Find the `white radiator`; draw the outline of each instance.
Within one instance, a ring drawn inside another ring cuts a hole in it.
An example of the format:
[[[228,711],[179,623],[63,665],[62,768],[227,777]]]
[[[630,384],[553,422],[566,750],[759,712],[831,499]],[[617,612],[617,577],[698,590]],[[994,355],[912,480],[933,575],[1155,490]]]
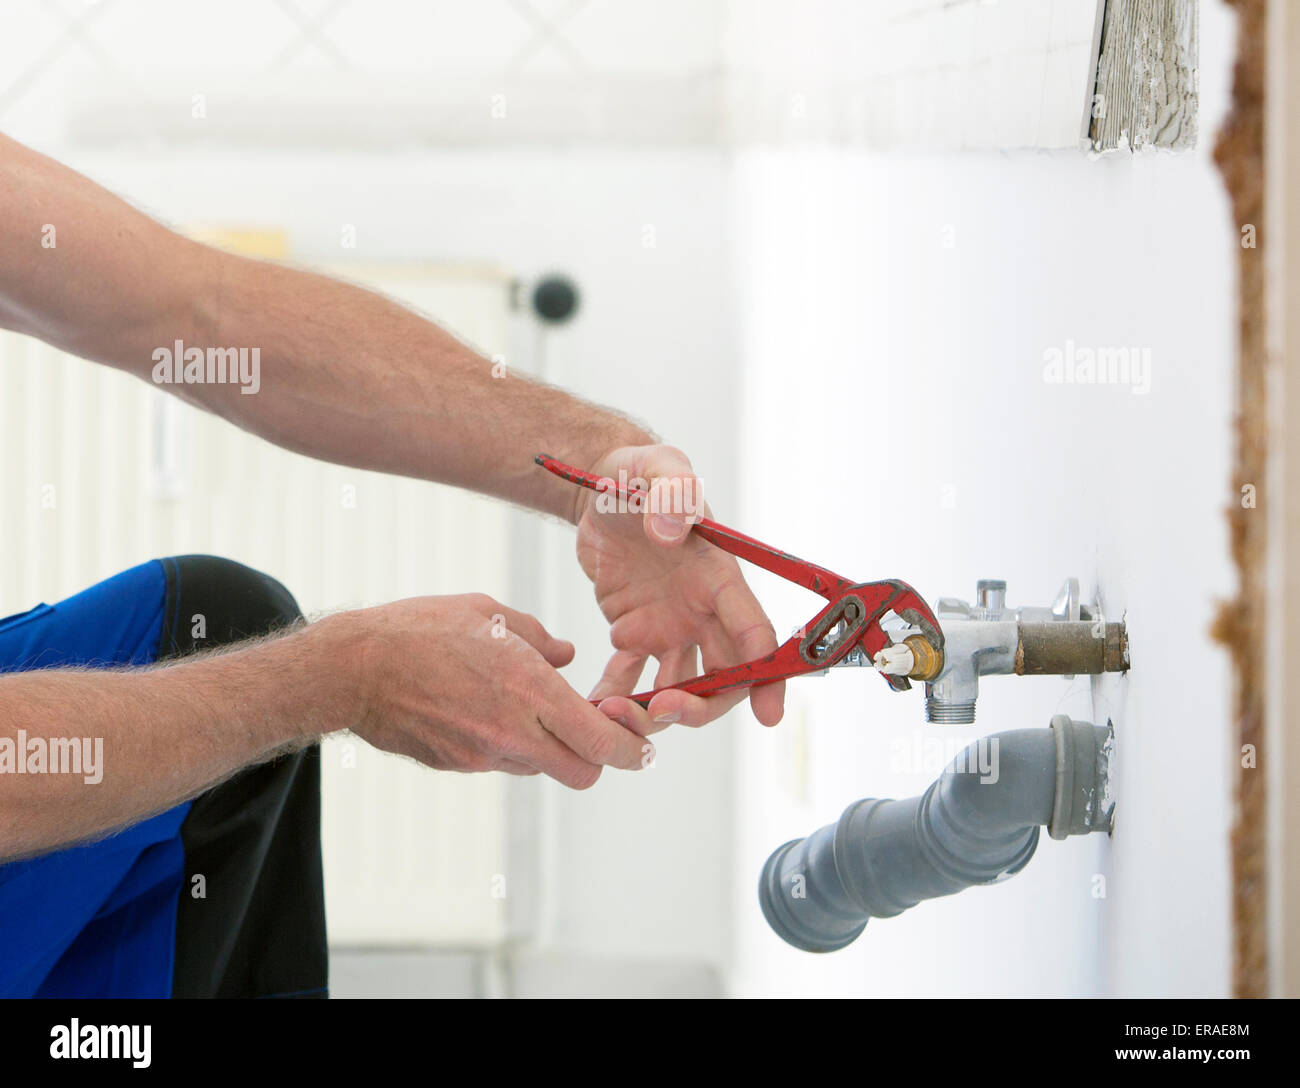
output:
[[[57,599],[147,558],[193,552],[222,554],[283,580],[308,614],[420,595],[479,590],[509,599],[511,535],[518,523],[504,506],[454,489],[337,467],[283,451],[167,396],[134,378],[75,359],[27,338],[0,332],[0,508],[6,512],[0,535],[0,616]],[[324,835],[329,928],[332,944],[484,947],[505,938],[506,792],[500,776],[465,776],[429,771],[345,737],[329,740],[324,749]],[[508,282],[487,270],[349,267],[342,272],[436,317],[485,352],[502,352],[507,332]]]

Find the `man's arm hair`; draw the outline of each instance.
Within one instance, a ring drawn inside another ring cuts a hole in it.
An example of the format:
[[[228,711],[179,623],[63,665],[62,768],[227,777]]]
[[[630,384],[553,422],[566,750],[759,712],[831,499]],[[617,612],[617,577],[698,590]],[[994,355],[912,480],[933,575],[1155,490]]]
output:
[[[0,863],[96,838],[176,805],[246,767],[360,722],[365,710],[365,691],[358,683],[360,650],[355,636],[356,613],[340,613],[305,628],[164,665],[121,669],[44,669],[0,675]]]
[[[0,135],[0,324],[151,381],[155,350],[182,341],[187,347],[260,349],[260,391],[250,396],[233,383],[162,387],[282,446],[333,462],[466,486],[572,520],[580,491],[534,467],[532,458],[540,450],[585,468],[616,447],[651,442],[650,432],[623,417],[491,363],[432,322],[373,292],[301,270],[235,256],[181,237],[79,174]],[[53,227],[53,247],[41,245]]]

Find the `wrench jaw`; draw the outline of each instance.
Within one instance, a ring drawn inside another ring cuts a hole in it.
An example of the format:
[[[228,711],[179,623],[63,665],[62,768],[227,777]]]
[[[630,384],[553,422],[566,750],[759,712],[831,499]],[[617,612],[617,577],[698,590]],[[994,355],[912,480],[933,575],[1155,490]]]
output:
[[[944,659],[944,637],[937,620],[923,599],[907,584],[897,580],[855,585],[856,596],[870,601],[874,606],[848,651],[841,654],[836,652],[851,635],[842,623],[835,627],[836,616],[830,612],[814,621],[809,638],[816,639],[811,656],[800,648],[804,660],[810,664],[824,662],[829,667],[874,666],[893,691],[906,691],[912,688],[911,680],[931,679],[942,671]],[[825,675],[825,667],[817,673]]]
[[[896,676],[882,673],[882,675],[892,690],[898,692],[911,690],[912,686],[907,676]]]
[[[945,639],[937,620],[923,601],[917,598],[921,608],[904,608],[899,615],[920,629],[920,633],[904,640],[912,647],[917,661],[916,668],[909,674],[913,679],[932,680],[942,672],[945,661]],[[924,641],[924,647],[917,645],[916,640]]]
[[[942,671],[944,660],[944,636],[936,618],[922,597],[908,584],[897,580],[891,580],[876,585],[889,585],[893,591],[862,639],[870,663],[875,665],[893,691],[911,690],[910,679],[929,680]],[[896,645],[906,651],[899,656],[905,663],[906,671],[892,671],[883,667],[882,651]]]

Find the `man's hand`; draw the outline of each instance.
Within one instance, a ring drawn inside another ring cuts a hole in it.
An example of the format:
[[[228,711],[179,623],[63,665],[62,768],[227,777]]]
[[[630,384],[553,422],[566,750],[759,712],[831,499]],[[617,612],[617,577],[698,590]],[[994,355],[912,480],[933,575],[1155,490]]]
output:
[[[636,770],[653,762],[654,746],[598,711],[555,671],[574,657],[573,645],[550,635],[535,618],[506,607],[484,594],[410,599],[325,619],[318,627],[334,623],[352,625],[348,639],[361,653],[363,699],[362,722],[353,730],[376,747],[408,756],[437,769],[463,771],[499,770],[523,776],[542,772],[577,790],[595,784],[604,765]]]
[[[646,710],[623,696],[631,694],[650,655],[660,663],[654,687],[668,686],[698,676],[701,652],[705,671],[750,660],[773,652],[778,646],[774,628],[744,581],[736,559],[689,532],[691,523],[712,515],[702,499],[698,481],[686,456],[672,447],[659,445],[616,448],[587,470],[618,482],[621,469],[629,482],[638,478],[651,485],[651,498],[640,513],[609,511],[610,496],[583,489],[576,511],[578,560],[594,585],[597,600],[610,625],[615,652],[590,697],[601,700],[599,710],[644,736],[677,722],[698,727],[718,717],[749,695],[754,716],[765,725],[775,725],[783,714],[784,682],[700,698],[677,690],[661,692]]]

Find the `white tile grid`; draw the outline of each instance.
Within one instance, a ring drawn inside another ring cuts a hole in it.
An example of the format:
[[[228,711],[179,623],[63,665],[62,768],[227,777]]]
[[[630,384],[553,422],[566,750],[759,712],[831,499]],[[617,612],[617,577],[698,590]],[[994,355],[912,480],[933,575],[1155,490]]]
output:
[[[889,45],[875,65],[860,64],[847,70],[871,73],[859,79],[859,100],[864,93],[875,101],[876,109],[860,109],[849,125],[848,139],[882,146],[936,148],[1015,147],[1077,147],[1091,57],[1091,39],[1096,0],[999,0],[995,3],[965,2],[938,4],[919,1],[896,6],[886,28]],[[847,86],[839,87],[840,97],[846,97]]]
[[[954,148],[1000,146],[1076,146],[1096,0],[1002,0],[998,2],[905,0],[884,6],[821,0],[793,22],[787,6],[765,4],[758,10],[764,32],[751,25],[728,39],[728,130],[735,141],[831,140],[885,147]],[[803,104],[803,116],[796,124],[791,115],[793,103]],[[753,12],[753,5],[736,1],[732,12]],[[1075,100],[1068,100],[1061,88],[1076,84]]]
[[[365,122],[323,126],[309,117],[314,94],[321,111],[338,109],[340,97],[372,111],[395,106],[410,138],[455,142],[572,139],[703,141],[716,139],[723,0],[486,0],[473,4],[403,0],[245,0],[228,5],[175,5],[156,0],[101,0],[91,12],[72,0],[52,0],[46,9],[26,0],[0,0],[0,40],[8,44],[11,63],[0,69],[0,125],[21,138],[83,137],[98,128],[106,139],[148,131],[156,140],[241,137],[231,120],[236,116],[264,141],[293,140],[295,127],[305,130],[303,142],[374,138]],[[192,95],[209,95],[213,125],[188,125]],[[505,94],[512,124],[488,125],[495,96]],[[364,108],[346,108],[343,117],[365,116]],[[402,138],[391,121],[383,132]]]
[[[88,6],[73,0],[0,0],[0,125],[17,134],[59,131],[74,113],[112,99],[112,115],[96,121],[112,134],[159,124],[151,114],[128,120],[133,103],[161,103],[179,125],[195,93],[280,107],[294,97],[310,108],[314,87],[331,87],[361,103],[408,102],[418,138],[459,142],[571,139],[626,141],[843,141],[887,147],[957,148],[1078,145],[1097,0],[896,0],[878,5],[842,0],[486,0],[471,5],[448,0],[232,0],[221,5],[179,5],[162,0],[103,0]],[[494,94],[505,94],[514,113],[509,125],[486,124]],[[239,137],[232,125],[220,137]],[[156,138],[175,135],[164,125]],[[291,113],[279,129],[295,126]]]
[[[406,0],[231,0],[218,5],[179,5],[163,0],[103,0],[88,6],[72,0],[5,0],[0,5],[0,57],[6,61],[3,71],[18,73],[62,37],[55,54],[35,69],[42,75],[55,65],[84,65],[91,50],[99,56],[98,73],[118,80],[133,72],[147,81],[157,71],[231,69],[248,72],[307,68],[358,69],[377,76],[414,71],[430,75],[562,75],[583,79],[591,73],[652,73],[666,77],[716,69],[719,62],[722,0],[478,0],[472,4],[447,0],[419,3]]]

